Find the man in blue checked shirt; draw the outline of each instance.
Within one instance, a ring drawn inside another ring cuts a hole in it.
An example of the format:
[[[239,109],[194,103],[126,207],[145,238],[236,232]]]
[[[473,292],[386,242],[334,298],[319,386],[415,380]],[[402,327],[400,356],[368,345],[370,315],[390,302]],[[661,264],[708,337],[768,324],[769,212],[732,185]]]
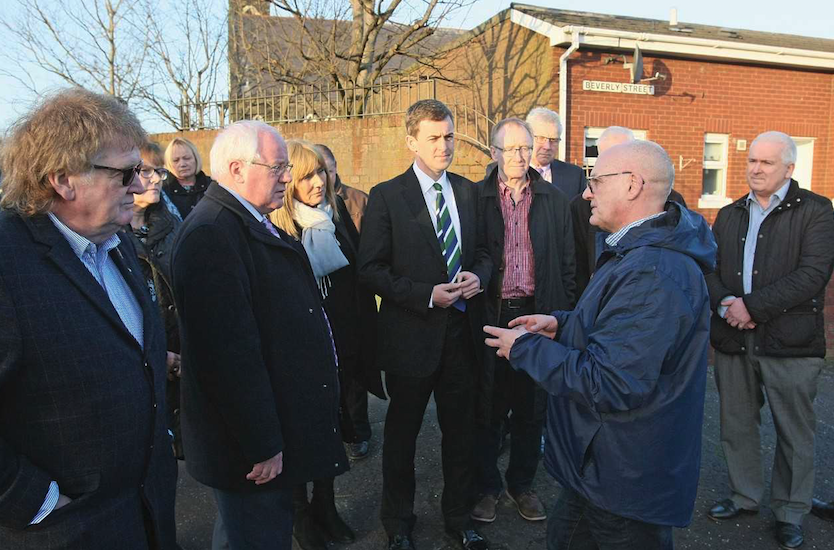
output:
[[[137,172],[142,163],[138,149],[148,138],[135,116],[117,99],[75,88],[50,96],[12,126],[1,156],[5,177],[0,205],[0,399],[0,549],[38,548],[43,550],[102,548],[138,550],[176,548],[174,514],[176,464],[171,453],[165,414],[166,349],[164,331],[129,242],[121,241],[115,233],[132,218],[133,194],[142,191]]]

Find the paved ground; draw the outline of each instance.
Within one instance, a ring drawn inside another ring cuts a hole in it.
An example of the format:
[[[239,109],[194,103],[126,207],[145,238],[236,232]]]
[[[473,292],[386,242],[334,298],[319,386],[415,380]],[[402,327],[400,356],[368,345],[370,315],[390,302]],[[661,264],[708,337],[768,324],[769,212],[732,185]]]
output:
[[[730,550],[778,549],[772,534],[773,516],[767,508],[755,516],[746,516],[718,524],[706,517],[706,511],[714,501],[725,496],[726,474],[719,438],[717,392],[710,372],[703,435],[702,471],[694,519],[689,528],[676,531],[676,548],[698,550],[724,548]],[[381,455],[380,440],[386,404],[372,397],[371,416],[374,432],[370,457],[354,465],[350,472],[337,478],[337,504],[343,517],[356,530],[358,541],[350,546],[351,550],[383,550],[387,540],[378,518],[381,483]],[[420,438],[416,463],[418,492],[415,505],[418,521],[414,534],[416,546],[421,550],[455,550],[459,547],[444,534],[440,512],[440,495],[442,484],[439,457],[440,438],[432,403],[427,414]],[[210,492],[190,478],[181,463],[177,508],[179,542],[184,550],[209,550],[215,508]],[[829,368],[822,374],[817,402],[818,428],[816,495],[834,500],[834,428],[834,369]],[[531,523],[521,519],[514,509],[501,500],[498,521],[481,529],[491,541],[493,550],[545,549],[545,522]],[[834,549],[834,525],[810,516],[805,521],[806,542],[803,549]],[[770,471],[775,442],[773,426],[769,413],[764,412],[762,426],[767,478]],[[541,467],[536,478],[536,489],[546,503],[552,503],[560,489]],[[506,465],[506,454],[502,459]]]

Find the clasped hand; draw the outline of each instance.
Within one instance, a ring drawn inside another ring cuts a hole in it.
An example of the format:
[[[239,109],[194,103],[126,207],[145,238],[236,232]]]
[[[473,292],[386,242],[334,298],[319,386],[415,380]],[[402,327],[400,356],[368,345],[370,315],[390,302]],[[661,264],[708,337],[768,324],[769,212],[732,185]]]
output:
[[[721,302],[721,305],[728,307],[724,317],[725,321],[731,326],[740,330],[747,330],[755,328],[756,324],[753,320],[746,307],[742,298],[732,298]]]
[[[555,317],[547,315],[536,314],[522,316],[512,320],[506,329],[494,326],[487,325],[483,327],[483,331],[495,338],[485,338],[486,345],[497,349],[495,354],[508,360],[511,349],[516,339],[525,333],[534,333],[551,339],[555,337],[558,327],[558,323]]]
[[[480,280],[478,276],[473,273],[466,271],[461,271],[457,277],[455,282],[435,285],[432,292],[432,304],[437,307],[448,308],[460,298],[468,299],[474,296],[480,292]]]

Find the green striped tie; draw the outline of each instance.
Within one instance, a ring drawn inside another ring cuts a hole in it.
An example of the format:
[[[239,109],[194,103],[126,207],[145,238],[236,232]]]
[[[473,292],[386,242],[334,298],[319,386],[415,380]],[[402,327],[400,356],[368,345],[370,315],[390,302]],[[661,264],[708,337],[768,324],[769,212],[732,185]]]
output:
[[[440,183],[434,183],[433,187],[437,192],[435,204],[435,210],[437,221],[437,235],[442,253],[446,262],[449,282],[454,282],[461,270],[462,265],[461,250],[449,210],[442,193],[442,188]],[[465,303],[463,299],[459,299],[452,305],[461,311],[465,311]]]

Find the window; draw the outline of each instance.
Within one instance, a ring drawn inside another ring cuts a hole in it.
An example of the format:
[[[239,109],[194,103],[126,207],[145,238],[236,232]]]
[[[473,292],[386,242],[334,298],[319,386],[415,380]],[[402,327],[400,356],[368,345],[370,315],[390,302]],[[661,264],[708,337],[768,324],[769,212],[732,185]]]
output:
[[[585,127],[585,149],[583,167],[589,174],[595,163],[598,156],[597,143],[599,138],[606,128],[602,127]],[[645,140],[647,136],[646,130],[633,130],[636,139]]]
[[[698,208],[720,208],[730,203],[731,199],[727,198],[726,193],[727,165],[729,135],[725,134],[719,134],[705,133],[702,184],[702,195],[699,201]]]

